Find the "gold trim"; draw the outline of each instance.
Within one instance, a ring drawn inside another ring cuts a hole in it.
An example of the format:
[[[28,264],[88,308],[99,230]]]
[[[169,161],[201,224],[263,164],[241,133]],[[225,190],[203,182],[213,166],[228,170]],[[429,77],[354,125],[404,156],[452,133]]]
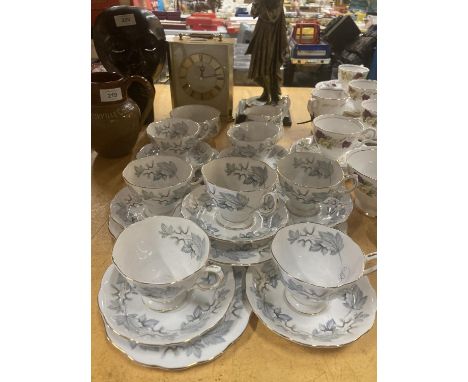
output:
[[[210,330],[220,323],[222,319],[224,319],[228,311],[231,304],[235,297],[236,290],[235,289],[235,283],[236,283],[233,270],[231,269],[232,276],[234,284],[234,292],[230,302],[229,303],[225,312],[220,319],[207,329],[191,338],[184,341],[180,341],[175,343],[165,344],[160,344],[160,345],[144,343],[129,337],[117,332],[107,321],[99,303],[99,296],[101,291],[103,287],[102,284],[102,279],[100,289],[97,296],[98,307],[101,317],[105,324],[111,329],[113,333],[120,337],[133,342],[139,345],[152,346],[167,346],[180,344],[184,344],[193,340],[198,337],[203,335]],[[105,270],[109,269],[110,266]],[[140,297],[142,295],[138,294]],[[180,306],[176,308],[177,310]],[[220,288],[221,286],[217,287]]]
[[[321,114],[313,119],[312,122],[314,126],[314,128],[319,129],[328,133],[346,136],[350,136],[354,137],[355,135],[359,135],[363,133],[363,132],[366,128],[362,122],[357,118],[334,114]],[[360,129],[359,131],[351,133],[344,133],[332,131],[316,125],[316,121],[317,119],[320,123],[320,120],[330,118],[343,119],[353,123],[355,123],[359,125]],[[319,145],[318,143],[317,141],[317,145]]]

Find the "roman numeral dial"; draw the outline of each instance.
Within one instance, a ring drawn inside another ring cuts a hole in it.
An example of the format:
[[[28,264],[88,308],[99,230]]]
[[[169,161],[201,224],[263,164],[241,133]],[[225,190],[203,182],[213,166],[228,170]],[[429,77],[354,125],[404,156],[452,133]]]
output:
[[[225,70],[216,58],[208,54],[202,53],[196,53],[185,58],[182,62],[177,75],[180,82],[180,86],[187,95],[196,100],[208,100],[217,96],[226,86],[226,79]]]

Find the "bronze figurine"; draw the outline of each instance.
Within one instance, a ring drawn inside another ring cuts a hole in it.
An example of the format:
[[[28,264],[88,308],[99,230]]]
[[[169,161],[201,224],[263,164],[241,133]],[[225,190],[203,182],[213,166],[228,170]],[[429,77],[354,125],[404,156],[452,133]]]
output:
[[[255,0],[252,4],[251,15],[258,18],[253,34],[252,39],[247,49],[246,54],[251,54],[251,58],[248,76],[261,86],[263,87],[263,93],[257,100],[267,103],[277,104],[280,99],[281,92],[280,87],[280,68],[285,61],[289,52],[287,36],[286,22],[283,7],[283,0]]]

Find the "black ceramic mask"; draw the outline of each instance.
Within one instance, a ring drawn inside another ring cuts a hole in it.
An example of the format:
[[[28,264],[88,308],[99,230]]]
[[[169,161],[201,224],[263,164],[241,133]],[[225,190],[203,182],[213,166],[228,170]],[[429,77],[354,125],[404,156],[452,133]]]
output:
[[[157,80],[163,68],[166,59],[167,45],[163,28],[158,18],[148,10],[136,7],[126,6],[115,6],[105,10],[97,17],[93,32],[93,38],[97,54],[107,70],[117,72],[123,75],[141,75],[150,80]]]

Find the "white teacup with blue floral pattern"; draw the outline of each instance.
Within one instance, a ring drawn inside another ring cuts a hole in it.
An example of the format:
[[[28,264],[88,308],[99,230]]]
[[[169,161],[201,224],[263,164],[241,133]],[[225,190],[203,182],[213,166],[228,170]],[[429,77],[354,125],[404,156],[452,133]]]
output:
[[[355,196],[355,205],[368,216],[373,217],[377,217],[377,147],[363,147],[350,152],[347,156],[346,160],[348,168],[348,173],[357,176],[358,182],[357,186],[354,192]]]
[[[340,193],[353,191],[357,184],[357,180],[355,176],[345,175],[337,160],[332,160],[322,154],[309,152],[295,152],[289,154],[278,161],[277,168],[280,184],[284,193],[288,199],[287,204],[287,208],[294,214],[300,216],[312,216],[320,211],[320,204],[330,197],[335,197]],[[353,183],[351,188],[345,188],[344,184],[349,178]]]
[[[284,227],[279,230],[273,240],[271,248],[273,258],[280,270],[285,287],[285,296],[290,305],[298,311],[307,314],[315,314],[323,310],[327,305],[328,300],[333,293],[338,293],[339,289],[357,281],[364,275],[376,270],[376,266],[365,269],[366,262],[377,258],[376,253],[366,256],[359,247],[350,237],[338,230],[314,223],[300,223]]]
[[[221,282],[224,276],[222,269],[215,265],[207,265],[210,248],[209,238],[203,230],[190,220],[178,217],[154,216],[133,224],[125,229],[118,237],[113,248],[112,259],[119,272],[133,286],[142,297],[145,304],[152,309],[160,311],[166,311],[174,309],[182,305],[189,291],[195,287],[206,289],[216,288]]]
[[[277,173],[269,166],[263,162],[249,158],[239,157],[224,157],[212,161],[202,167],[201,172],[208,191],[217,207],[216,216],[218,223],[228,228],[239,229],[248,227],[254,223],[254,212],[258,211],[264,214],[270,214],[275,210],[277,203],[277,197],[274,191],[277,180]]]
[[[283,129],[282,125],[271,122],[251,121],[247,121],[230,127],[227,132],[227,135],[233,145],[238,148],[243,152],[249,153],[249,152],[258,157],[262,157],[276,144],[283,134]]]
[[[145,205],[152,214],[157,215],[161,215],[171,213],[177,205],[190,190],[191,182],[194,172],[192,165],[179,157],[166,155],[160,155],[156,156],[149,156],[131,161],[125,168],[122,174],[125,181],[132,192],[140,197]]]
[[[200,125],[201,129],[199,136],[201,140],[209,139],[218,135],[220,131],[220,111],[212,106],[204,105],[185,105],[174,108],[170,113],[171,118],[178,118],[189,119],[196,122]]]
[[[199,142],[199,137],[201,129],[199,124],[196,122],[188,119],[174,118],[169,118],[159,121],[150,123],[148,126],[146,131],[148,136],[159,149],[162,152],[172,155],[184,155]]]

